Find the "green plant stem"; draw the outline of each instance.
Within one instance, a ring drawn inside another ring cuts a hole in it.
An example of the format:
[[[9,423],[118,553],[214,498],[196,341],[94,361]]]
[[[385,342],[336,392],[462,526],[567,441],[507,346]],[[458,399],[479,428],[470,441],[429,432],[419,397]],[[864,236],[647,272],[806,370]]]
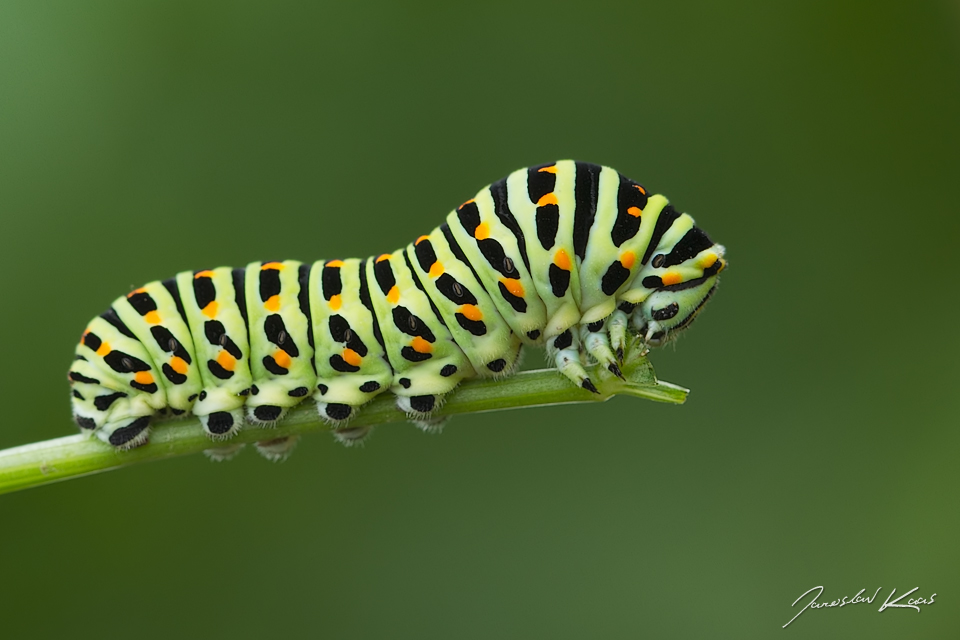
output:
[[[158,422],[153,426],[148,444],[130,451],[119,451],[87,434],[79,434],[7,449],[0,452],[0,494],[110,470],[138,463],[196,453],[218,445],[205,436],[197,418]],[[554,369],[523,372],[503,380],[475,379],[466,382],[449,395],[445,403],[434,415],[441,417],[526,407],[604,401],[618,394],[677,404],[684,403],[688,391],[675,385],[658,381],[648,360],[633,353],[623,367],[625,381],[596,366],[589,370],[593,380],[598,383],[599,395],[575,387]],[[313,402],[306,402],[289,412],[277,427],[270,429],[247,427],[230,440],[229,444],[256,442],[320,431],[330,432],[330,426],[320,420]],[[363,427],[408,420],[407,416],[395,407],[393,394],[382,394],[366,405],[350,423],[350,427]]]

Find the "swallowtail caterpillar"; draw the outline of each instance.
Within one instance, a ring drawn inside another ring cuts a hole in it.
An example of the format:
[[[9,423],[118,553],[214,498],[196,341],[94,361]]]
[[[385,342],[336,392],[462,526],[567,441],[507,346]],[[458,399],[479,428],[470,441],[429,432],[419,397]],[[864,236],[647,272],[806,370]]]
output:
[[[714,292],[725,264],[724,250],[665,199],[608,167],[568,160],[522,169],[485,188],[449,214],[442,225],[395,252],[364,259],[327,259],[310,264],[288,260],[183,272],[167,280],[153,282],[117,299],[110,308],[87,325],[69,372],[74,417],[81,429],[118,448],[133,448],[147,442],[151,421],[158,415],[195,414],[212,440],[226,441],[247,423],[271,427],[288,409],[310,397],[344,442],[363,436],[348,427],[351,417],[376,395],[389,391],[413,420],[427,427],[443,396],[468,377],[512,375],[524,345],[545,345],[549,359],[571,383],[596,392],[583,366],[590,358],[619,376],[628,334],[639,335],[648,345],[661,345],[690,324]],[[262,445],[265,456],[282,456],[288,444]]]

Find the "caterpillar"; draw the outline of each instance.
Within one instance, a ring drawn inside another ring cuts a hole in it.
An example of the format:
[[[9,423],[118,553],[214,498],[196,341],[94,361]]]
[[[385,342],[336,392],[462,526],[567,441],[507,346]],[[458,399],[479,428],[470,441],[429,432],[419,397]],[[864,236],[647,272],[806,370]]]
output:
[[[690,216],[673,208],[666,198],[604,166],[568,160],[521,169],[488,186],[450,213],[443,224],[399,250],[366,259],[327,259],[308,264],[292,260],[256,262],[240,268],[225,267],[182,272],[167,280],[152,282],[121,297],[86,326],[69,370],[74,418],[80,429],[121,450],[145,444],[154,417],[194,413],[212,441],[228,440],[246,423],[268,427],[280,420],[288,409],[311,396],[320,414],[346,442],[364,435],[350,430],[349,419],[374,396],[389,391],[395,395],[397,406],[422,426],[431,425],[431,414],[462,380],[477,376],[507,377],[516,369],[523,345],[542,345],[556,368],[574,384],[598,392],[583,365],[593,359],[619,377],[628,335],[637,335],[653,347],[669,341],[692,322],[714,292],[725,264],[724,247],[711,241]]]

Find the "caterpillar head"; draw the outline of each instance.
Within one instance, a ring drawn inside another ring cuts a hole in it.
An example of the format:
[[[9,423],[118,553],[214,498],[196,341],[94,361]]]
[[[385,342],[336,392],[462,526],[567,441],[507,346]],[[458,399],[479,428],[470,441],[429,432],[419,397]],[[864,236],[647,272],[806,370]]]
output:
[[[673,339],[684,329],[690,325],[716,290],[718,283],[718,275],[726,266],[723,245],[713,245],[710,250],[697,255],[682,263],[660,278],[656,289],[635,308],[631,323],[646,343],[652,346],[660,346]],[[670,273],[691,275],[685,279],[680,276],[668,277]]]

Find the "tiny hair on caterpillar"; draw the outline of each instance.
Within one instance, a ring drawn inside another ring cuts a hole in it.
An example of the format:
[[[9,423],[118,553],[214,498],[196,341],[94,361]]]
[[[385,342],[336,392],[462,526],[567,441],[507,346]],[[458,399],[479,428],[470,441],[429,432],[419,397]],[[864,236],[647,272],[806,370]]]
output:
[[[145,444],[154,418],[195,414],[224,458],[234,449],[226,442],[246,424],[269,428],[309,396],[340,440],[349,443],[365,436],[366,429],[350,429],[350,419],[377,394],[392,392],[399,408],[424,429],[436,425],[435,408],[464,378],[509,376],[516,370],[523,345],[544,346],[549,359],[572,384],[597,393],[584,365],[595,361],[619,377],[628,338],[638,335],[645,345],[660,346],[688,327],[717,288],[719,273],[725,268],[724,250],[662,196],[604,166],[567,160],[521,169],[486,187],[449,214],[443,224],[396,251],[364,259],[338,258],[306,263],[289,260],[181,272],[170,279],[152,282],[120,297],[84,330],[69,371],[74,419],[81,429],[120,450]],[[293,444],[283,439],[257,445],[266,457],[282,458]]]

